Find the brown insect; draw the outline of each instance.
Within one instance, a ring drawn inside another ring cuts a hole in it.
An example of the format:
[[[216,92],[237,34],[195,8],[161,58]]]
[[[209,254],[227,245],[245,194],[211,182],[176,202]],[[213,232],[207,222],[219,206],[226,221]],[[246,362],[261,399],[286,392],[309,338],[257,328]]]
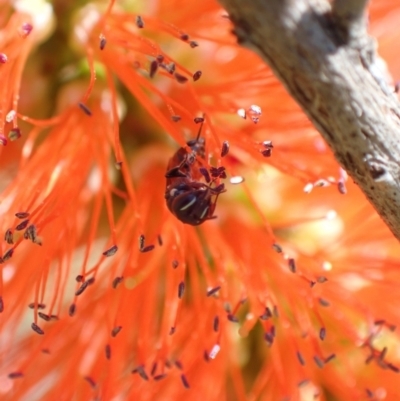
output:
[[[204,121],[202,121],[196,139],[187,142],[190,151],[185,147],[180,148],[169,161],[165,177],[167,177],[165,197],[169,209],[182,223],[193,225],[199,225],[208,220],[216,218],[214,214],[218,197],[221,193],[225,192],[224,184],[212,186],[220,176],[210,179],[205,158],[205,139],[200,137]]]

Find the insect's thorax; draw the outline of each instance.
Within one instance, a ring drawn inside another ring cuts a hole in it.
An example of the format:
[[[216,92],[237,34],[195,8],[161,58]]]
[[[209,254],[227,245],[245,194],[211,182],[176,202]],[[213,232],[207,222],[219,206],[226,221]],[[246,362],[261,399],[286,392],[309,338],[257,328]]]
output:
[[[167,186],[176,185],[183,182],[194,181],[199,181],[204,182],[204,176],[200,173],[200,168],[206,165],[205,156],[205,143],[204,139],[199,139],[201,140],[189,141],[187,144],[191,151],[186,148],[180,148],[170,160],[167,169],[168,171],[178,166],[180,166],[179,170],[187,176],[185,177],[179,177],[167,178]]]

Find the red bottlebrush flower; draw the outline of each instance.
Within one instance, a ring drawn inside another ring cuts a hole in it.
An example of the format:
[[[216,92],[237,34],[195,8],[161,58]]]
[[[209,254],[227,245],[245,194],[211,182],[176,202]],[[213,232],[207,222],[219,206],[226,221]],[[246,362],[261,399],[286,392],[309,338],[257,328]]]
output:
[[[112,0],[106,9],[69,3],[53,11],[63,17],[51,37],[51,58],[34,35],[40,21],[27,9],[0,8],[1,75],[7,84],[1,87],[0,121],[2,150],[0,164],[4,172],[0,190],[1,231],[3,239],[0,246],[1,400],[29,399],[39,393],[41,400],[68,399],[161,399],[313,400],[397,399],[399,359],[397,288],[400,282],[398,244],[335,160],[306,118],[259,59],[236,45],[226,13],[212,0],[183,5],[182,1],[159,0],[151,6],[146,3],[139,17]],[[215,216],[196,227],[181,223],[168,209],[165,198],[167,163],[176,153],[183,158],[176,171],[187,177],[189,169],[194,182],[226,190],[216,203]],[[385,1],[372,8],[372,26],[382,43],[384,52],[398,41],[387,29],[390,10],[399,13],[394,2]],[[196,143],[197,123],[204,123],[202,147]],[[9,140],[10,133],[21,127],[21,137],[13,144]],[[41,121],[42,111],[54,108],[54,115]],[[35,91],[37,81],[52,91]],[[389,60],[392,71],[396,71],[396,60]]]

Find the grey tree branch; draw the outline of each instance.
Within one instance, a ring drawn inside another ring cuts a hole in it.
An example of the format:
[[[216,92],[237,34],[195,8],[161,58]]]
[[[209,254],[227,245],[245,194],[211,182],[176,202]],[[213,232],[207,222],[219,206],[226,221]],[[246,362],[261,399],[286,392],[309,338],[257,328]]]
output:
[[[344,41],[347,42],[361,40],[366,34],[366,17],[365,19],[366,6],[369,0],[335,0],[332,5],[332,14],[333,20],[337,26],[339,33]]]
[[[228,12],[235,27],[234,31],[240,43],[258,52],[269,65],[300,105],[332,149],[337,159],[362,190],[397,238],[400,239],[400,109],[396,94],[388,84],[388,76],[382,60],[376,55],[374,41],[364,31],[357,28],[357,35],[343,36],[343,26],[350,30],[357,24],[364,24],[363,9],[367,2],[354,0],[335,1],[334,15],[328,0],[219,0]],[[354,15],[346,20],[344,15]],[[344,2],[348,3],[347,9]]]

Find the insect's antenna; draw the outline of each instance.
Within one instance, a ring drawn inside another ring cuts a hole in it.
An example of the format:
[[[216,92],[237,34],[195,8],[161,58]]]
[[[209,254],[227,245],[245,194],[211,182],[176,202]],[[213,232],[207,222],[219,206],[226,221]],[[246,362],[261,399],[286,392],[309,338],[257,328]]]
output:
[[[200,126],[199,129],[196,139],[196,141],[197,143],[201,135],[201,133],[205,119],[205,115],[203,112],[203,121],[202,121]]]

